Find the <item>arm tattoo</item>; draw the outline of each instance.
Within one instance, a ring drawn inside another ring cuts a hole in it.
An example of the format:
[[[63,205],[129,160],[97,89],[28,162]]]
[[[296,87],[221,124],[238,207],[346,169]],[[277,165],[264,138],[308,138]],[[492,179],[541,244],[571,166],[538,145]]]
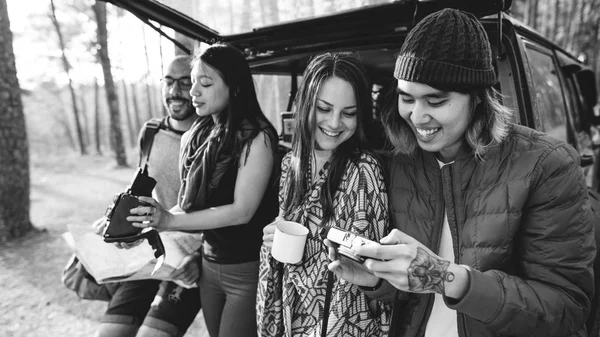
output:
[[[452,282],[454,279],[454,273],[446,271],[450,264],[450,262],[431,255],[424,249],[420,247],[417,247],[417,255],[410,264],[408,270],[409,289],[412,291],[421,293],[430,292],[435,292],[444,295],[445,291],[445,282]]]

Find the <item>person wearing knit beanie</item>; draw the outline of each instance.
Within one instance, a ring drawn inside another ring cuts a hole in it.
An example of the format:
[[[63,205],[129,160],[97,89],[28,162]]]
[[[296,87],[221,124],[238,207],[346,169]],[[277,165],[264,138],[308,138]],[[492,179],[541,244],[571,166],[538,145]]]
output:
[[[370,298],[382,300],[396,298],[390,337],[586,336],[585,324],[594,290],[593,262],[595,257],[594,223],[589,204],[585,179],[579,165],[579,153],[566,143],[526,127],[512,124],[510,110],[501,104],[500,96],[493,87],[497,82],[489,40],[483,27],[474,15],[454,9],[444,9],[427,16],[410,31],[397,56],[394,73],[397,94],[382,115],[388,138],[394,149],[388,168],[388,194],[392,232],[376,244],[353,248],[353,253],[367,258],[361,267],[330,252],[333,261],[330,267],[339,278],[360,285]]]
[[[488,38],[482,26],[472,14],[450,9],[445,9],[428,16],[417,24],[408,35],[397,58],[394,76],[398,79],[435,85],[461,85],[475,87],[487,87],[496,84],[496,77],[492,62],[492,53]]]

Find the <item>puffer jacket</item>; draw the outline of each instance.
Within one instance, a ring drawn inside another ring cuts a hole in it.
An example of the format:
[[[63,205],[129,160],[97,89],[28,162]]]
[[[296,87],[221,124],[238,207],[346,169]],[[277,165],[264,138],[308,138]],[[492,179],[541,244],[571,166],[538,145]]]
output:
[[[529,128],[513,125],[505,142],[489,151],[484,162],[477,162],[465,145],[454,164],[440,168],[433,154],[421,152],[411,157],[399,155],[391,159],[389,197],[392,226],[413,237],[434,251],[438,251],[445,208],[452,236],[456,263],[469,266],[470,284],[466,294],[460,301],[445,300],[448,307],[457,310],[459,337],[509,336],[586,336],[584,324],[588,315],[594,291],[593,264],[596,252],[593,226],[586,185],[579,164],[579,156],[572,147]],[[405,299],[395,304],[395,336],[410,337],[423,335],[433,302],[433,295],[403,294]]]

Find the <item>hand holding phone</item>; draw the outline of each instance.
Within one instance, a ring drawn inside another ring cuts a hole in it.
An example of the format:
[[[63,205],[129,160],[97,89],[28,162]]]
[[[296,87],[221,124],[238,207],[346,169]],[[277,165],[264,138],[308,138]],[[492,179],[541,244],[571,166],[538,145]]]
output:
[[[373,244],[375,245],[379,245],[379,243],[353,233],[335,227],[331,227],[326,230],[327,232],[325,238],[334,243],[338,245],[337,252],[342,255],[358,263],[364,263],[365,259],[364,257],[355,254],[352,249],[359,246],[369,245]]]

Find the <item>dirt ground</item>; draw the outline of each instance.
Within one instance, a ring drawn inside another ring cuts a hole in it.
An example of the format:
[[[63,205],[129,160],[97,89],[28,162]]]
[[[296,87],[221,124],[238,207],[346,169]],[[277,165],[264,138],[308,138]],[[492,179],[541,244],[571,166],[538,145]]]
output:
[[[83,157],[73,155],[65,157],[48,159],[40,159],[33,156],[31,162],[31,219],[37,230],[22,238],[0,246],[0,336],[5,337],[59,336],[66,337],[93,336],[98,321],[107,306],[105,302],[81,300],[72,292],[64,287],[60,282],[61,272],[71,253],[68,247],[60,235],[65,232],[67,223],[89,223],[101,216],[114,194],[124,188],[130,182],[134,169],[116,169],[113,157],[92,155]],[[185,336],[207,337],[201,313]]]

